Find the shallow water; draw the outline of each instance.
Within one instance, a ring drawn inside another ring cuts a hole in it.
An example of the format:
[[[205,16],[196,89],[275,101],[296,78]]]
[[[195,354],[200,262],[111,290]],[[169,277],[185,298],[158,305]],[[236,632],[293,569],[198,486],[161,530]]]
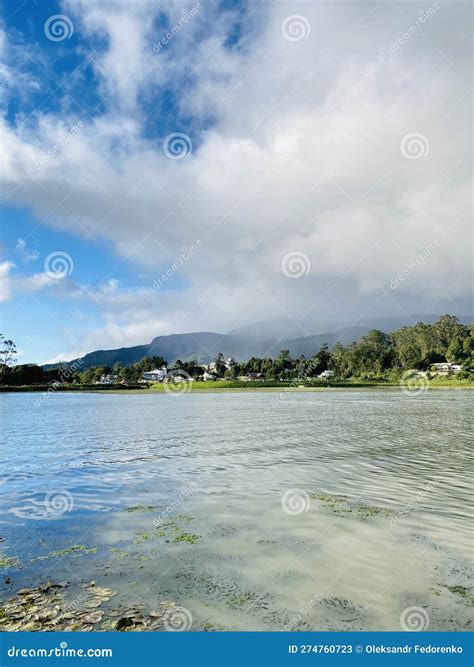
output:
[[[50,580],[69,580],[69,595],[77,595],[78,584],[92,580],[119,591],[114,601],[153,609],[167,599],[190,610],[194,630],[400,630],[400,615],[409,607],[423,607],[431,630],[467,630],[471,621],[474,592],[469,560],[472,555],[472,449],[469,441],[471,392],[436,390],[413,397],[397,391],[374,390],[276,394],[255,392],[177,395],[99,394],[4,394],[0,396],[3,438],[0,483],[0,555],[3,601],[21,588]]]

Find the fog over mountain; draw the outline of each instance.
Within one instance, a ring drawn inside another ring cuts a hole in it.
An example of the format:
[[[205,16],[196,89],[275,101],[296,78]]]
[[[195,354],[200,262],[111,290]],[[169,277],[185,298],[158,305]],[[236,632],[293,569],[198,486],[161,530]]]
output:
[[[469,86],[472,79],[471,2],[439,2],[433,7],[410,2],[290,2],[206,3],[162,49],[159,38],[182,18],[181,3],[62,0],[60,8],[74,26],[72,38],[54,44],[45,38],[43,21],[25,20],[20,30],[31,31],[27,57],[21,31],[0,32],[0,83],[7,99],[16,98],[0,118],[2,141],[1,185],[9,205],[23,211],[19,221],[9,212],[13,226],[29,216],[18,247],[0,261],[0,298],[12,304],[8,335],[39,361],[77,357],[92,349],[137,345],[155,336],[194,331],[232,331],[252,322],[285,317],[293,321],[291,331],[263,326],[259,335],[299,337],[337,329],[360,318],[405,317],[412,313],[469,313],[471,288],[472,118]],[[64,275],[43,265],[54,251],[66,252],[70,260]],[[25,333],[32,309],[42,334],[32,342]],[[182,143],[168,143],[177,132]],[[42,67],[30,66],[39,58]]]
[[[211,332],[197,332],[156,337],[148,344],[124,348],[105,350],[97,350],[89,353],[81,358],[62,363],[79,365],[82,370],[94,366],[105,365],[110,367],[117,362],[126,365],[137,362],[144,357],[161,356],[171,366],[178,358],[183,361],[196,360],[200,363],[209,363],[220,351],[226,358],[233,357],[238,361],[244,361],[253,356],[260,357],[276,357],[282,349],[288,349],[292,357],[298,357],[302,355],[308,358],[316,354],[324,343],[331,347],[337,342],[346,345],[357,340],[374,328],[381,328],[387,333],[403,326],[411,325],[417,321],[428,323],[435,322],[441,316],[432,314],[425,316],[415,316],[408,318],[385,318],[381,320],[364,320],[359,323],[353,323],[335,331],[294,338],[260,335],[262,331],[267,330],[263,323],[257,323],[255,332],[250,325],[226,334]],[[458,319],[466,325],[474,319],[469,316],[462,316]],[[268,322],[267,327],[276,329],[275,322]],[[282,329],[287,322],[279,321]],[[51,367],[56,364],[49,364],[45,367]]]

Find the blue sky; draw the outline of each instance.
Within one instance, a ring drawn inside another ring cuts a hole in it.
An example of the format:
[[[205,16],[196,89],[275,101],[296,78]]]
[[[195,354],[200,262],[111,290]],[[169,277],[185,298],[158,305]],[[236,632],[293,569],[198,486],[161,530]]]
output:
[[[351,3],[169,2],[137,0],[40,2],[11,0],[3,3],[0,20],[2,158],[0,288],[3,333],[16,341],[22,363],[72,358],[95,349],[146,343],[156,335],[197,330],[223,331],[261,319],[287,317],[300,324],[300,335],[322,332],[333,322],[425,312],[470,313],[470,244],[458,242],[470,236],[471,97],[468,84],[471,73],[470,3]]]

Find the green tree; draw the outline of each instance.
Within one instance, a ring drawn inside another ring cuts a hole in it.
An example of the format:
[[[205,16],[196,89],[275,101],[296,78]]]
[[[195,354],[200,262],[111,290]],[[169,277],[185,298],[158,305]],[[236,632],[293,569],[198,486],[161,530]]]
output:
[[[10,365],[16,362],[16,357],[17,351],[15,343],[11,340],[5,338],[3,334],[0,333],[0,367],[5,367]]]

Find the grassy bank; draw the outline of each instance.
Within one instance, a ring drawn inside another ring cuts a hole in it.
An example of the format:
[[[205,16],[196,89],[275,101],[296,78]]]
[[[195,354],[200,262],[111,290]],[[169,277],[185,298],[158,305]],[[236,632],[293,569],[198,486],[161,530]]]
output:
[[[252,381],[246,382],[219,380],[206,382],[196,381],[192,383],[191,391],[205,392],[220,391],[245,390],[284,391],[310,391],[315,390],[326,391],[330,389],[385,389],[390,388],[401,389],[400,381],[362,380],[346,380],[326,382],[318,381],[284,382],[256,382]],[[474,388],[474,381],[469,379],[458,380],[445,378],[439,379],[430,380],[427,388]],[[148,391],[160,393],[165,392],[165,387],[161,382],[151,385]]]
[[[325,391],[332,389],[401,389],[402,385],[400,381],[392,380],[346,380],[326,382],[318,381],[283,382],[273,381],[260,382],[256,381],[241,381],[220,380],[208,382],[196,381],[192,382],[191,392],[217,392],[250,390],[265,391]],[[91,392],[149,393],[166,393],[164,383],[156,383],[149,386],[143,384],[129,385],[93,385],[63,384],[59,386],[47,385],[0,386],[0,392],[38,392],[45,393],[68,392]],[[474,381],[470,379],[442,378],[434,378],[428,382],[427,389],[470,389],[474,388]]]
[[[18,385],[12,386],[4,385],[0,385],[0,392],[31,392],[54,393],[58,392],[105,391],[115,391],[146,390],[148,386],[139,384],[133,385],[102,385],[92,384],[88,385],[70,384],[63,384],[56,386],[52,384],[46,385],[42,385]]]

